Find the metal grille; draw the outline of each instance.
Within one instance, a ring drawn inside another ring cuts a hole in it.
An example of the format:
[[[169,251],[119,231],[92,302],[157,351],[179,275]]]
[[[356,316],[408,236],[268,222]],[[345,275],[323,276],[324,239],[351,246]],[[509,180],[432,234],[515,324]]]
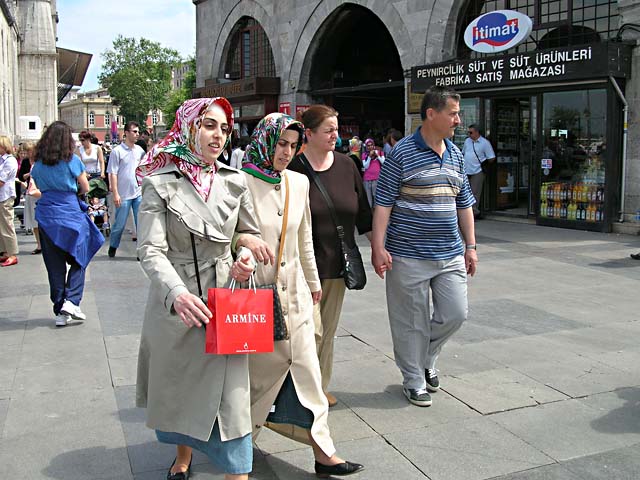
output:
[[[609,40],[615,37],[619,25],[618,0],[470,0],[459,24],[458,58],[480,58],[488,55],[471,51],[464,42],[464,30],[478,15],[501,9],[514,10],[527,15],[533,20],[534,28],[530,36],[526,41],[503,53],[508,54],[546,48],[560,47]]]

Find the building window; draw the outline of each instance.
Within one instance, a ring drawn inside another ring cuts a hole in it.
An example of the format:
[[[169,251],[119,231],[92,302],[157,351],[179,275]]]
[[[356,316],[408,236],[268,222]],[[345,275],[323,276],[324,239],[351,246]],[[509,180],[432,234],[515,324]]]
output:
[[[152,125],[154,125],[154,126],[158,124],[158,115],[157,110],[153,110],[152,113]]]
[[[95,125],[95,113],[92,111],[90,111],[88,117],[88,123],[89,127],[94,127]]]
[[[532,19],[534,27],[532,33],[526,41],[503,53],[508,54],[519,52],[533,51],[537,49],[556,48],[610,40],[615,37],[619,26],[618,0],[469,0],[460,17],[460,33],[458,39],[458,58],[484,57],[488,55],[471,51],[464,42],[464,30],[475,18],[485,13],[503,9],[514,10],[527,15]]]
[[[104,118],[105,125],[106,127],[110,127],[111,120],[111,116],[110,112],[106,112]]]
[[[248,17],[243,17],[237,23],[225,46],[226,57],[224,76],[228,79],[236,79],[254,77],[275,77],[276,73],[272,49],[268,38],[263,28],[255,19]]]

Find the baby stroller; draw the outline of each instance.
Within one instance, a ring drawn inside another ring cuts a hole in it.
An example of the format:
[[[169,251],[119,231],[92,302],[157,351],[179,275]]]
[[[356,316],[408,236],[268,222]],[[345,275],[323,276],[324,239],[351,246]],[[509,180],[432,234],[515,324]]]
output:
[[[108,192],[108,188],[105,182],[102,178],[92,178],[89,182],[89,189],[87,193],[88,203],[88,214],[97,227],[101,230],[104,236],[108,237],[110,234],[110,228],[108,210],[106,203],[106,196]]]

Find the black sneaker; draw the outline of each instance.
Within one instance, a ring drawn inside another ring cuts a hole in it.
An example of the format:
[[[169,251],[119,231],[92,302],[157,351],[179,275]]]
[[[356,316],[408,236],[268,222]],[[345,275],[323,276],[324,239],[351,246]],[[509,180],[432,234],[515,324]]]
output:
[[[432,369],[426,369],[425,371],[426,389],[430,392],[437,392],[440,388],[439,380],[438,378],[436,368]]]
[[[115,256],[117,249],[113,247],[109,247],[108,252],[108,256],[111,258],[115,257]]]
[[[424,407],[429,407],[432,403],[431,397],[428,392],[424,389],[411,389],[403,388],[403,392],[409,402],[417,406]]]

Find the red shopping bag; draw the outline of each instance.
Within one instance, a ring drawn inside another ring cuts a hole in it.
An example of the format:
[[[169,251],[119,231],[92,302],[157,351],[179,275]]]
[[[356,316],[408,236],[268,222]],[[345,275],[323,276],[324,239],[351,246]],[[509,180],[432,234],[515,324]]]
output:
[[[265,353],[272,352],[274,347],[273,304],[273,290],[245,289],[212,288],[208,290],[208,306],[213,315],[206,329],[206,336],[205,353],[218,354],[232,354]]]

